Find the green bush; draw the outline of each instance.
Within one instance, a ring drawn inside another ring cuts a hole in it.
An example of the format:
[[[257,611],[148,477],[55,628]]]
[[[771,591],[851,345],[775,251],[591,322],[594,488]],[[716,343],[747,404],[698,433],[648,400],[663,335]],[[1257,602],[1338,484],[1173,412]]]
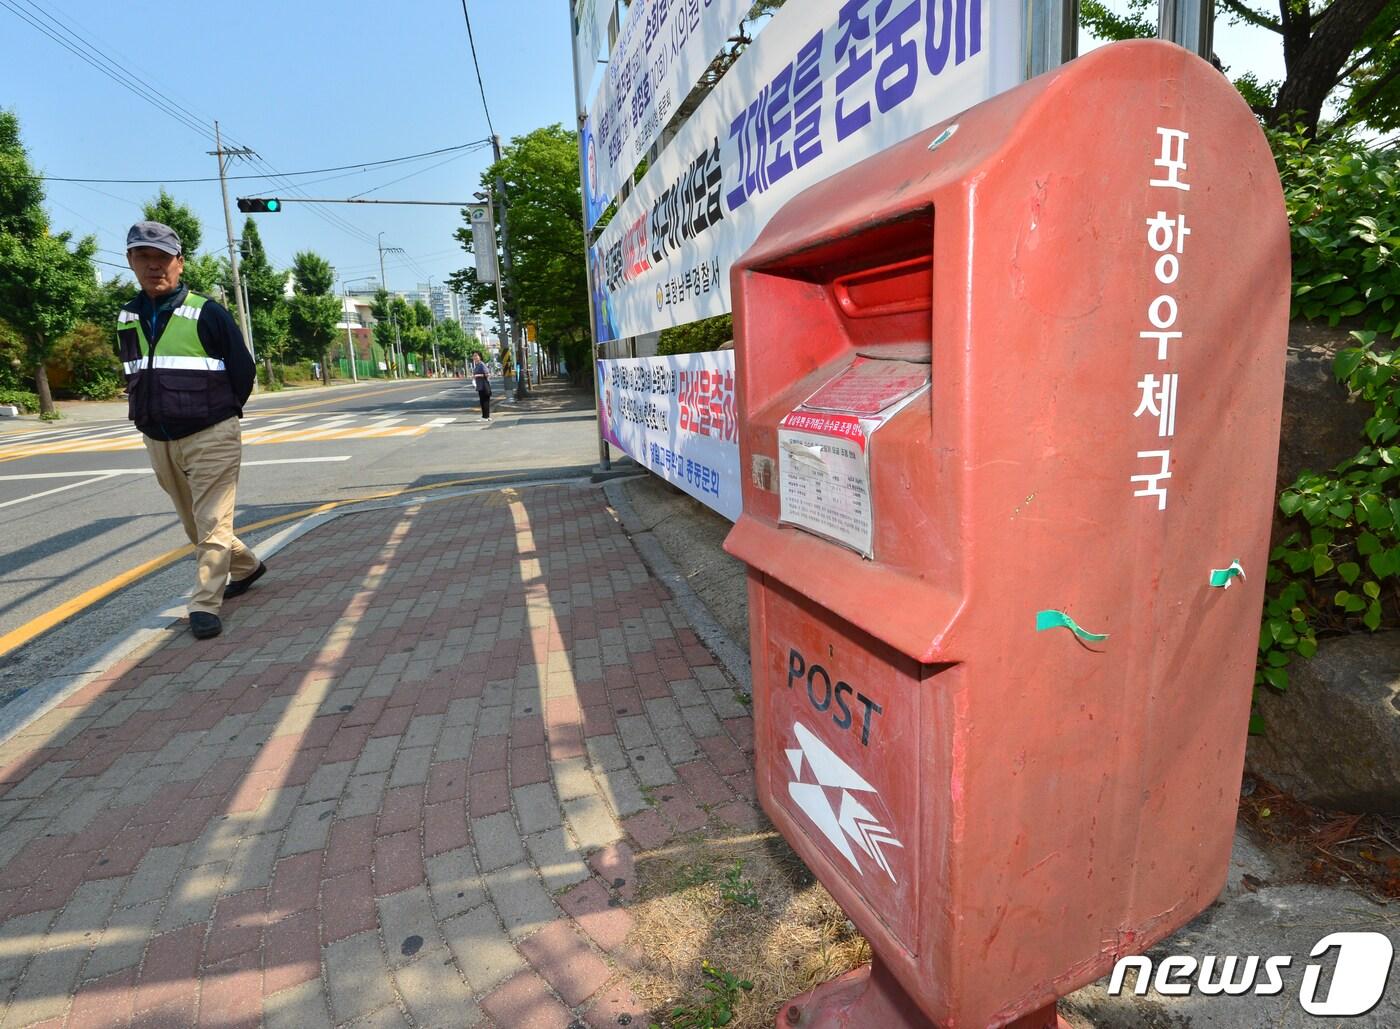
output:
[[[658,354],[662,356],[718,350],[734,338],[732,314],[725,314],[662,330],[658,343]]]
[[[73,383],[72,389],[82,399],[94,401],[112,400],[122,396],[125,389],[125,379],[120,373],[100,372]]]
[[[21,389],[0,387],[0,406],[12,405],[16,407],[23,413],[33,413],[39,411],[39,399],[36,393]]]
[[[1324,473],[1306,471],[1279,494],[1279,511],[1296,527],[1270,553],[1255,685],[1283,690],[1289,686],[1287,667],[1295,655],[1312,658],[1322,637],[1400,626],[1400,373],[1400,351],[1374,349],[1383,334],[1400,339],[1400,313],[1395,310],[1400,285],[1400,164],[1395,150],[1370,150],[1347,138],[1316,142],[1295,133],[1271,133],[1292,230],[1294,316],[1337,324],[1344,318],[1356,319],[1366,328],[1350,333],[1360,345],[1340,352],[1334,362],[1334,374],[1355,398],[1372,406],[1364,430],[1366,439],[1356,455]]]
[[[1324,319],[1334,326],[1343,318],[1358,317],[1365,329],[1400,339],[1400,313],[1395,309],[1400,297],[1400,149],[1372,149],[1343,135],[1319,143],[1298,131],[1269,133],[1281,178],[1292,235],[1294,317]]]
[[[280,377],[283,382],[306,382],[317,381],[314,372],[313,363],[310,359],[280,366]]]
[[[124,381],[121,366],[116,355],[115,333],[109,328],[85,321],[78,325],[55,345],[49,364],[66,370],[69,376],[68,391],[84,399],[93,400],[108,400],[121,395]]]

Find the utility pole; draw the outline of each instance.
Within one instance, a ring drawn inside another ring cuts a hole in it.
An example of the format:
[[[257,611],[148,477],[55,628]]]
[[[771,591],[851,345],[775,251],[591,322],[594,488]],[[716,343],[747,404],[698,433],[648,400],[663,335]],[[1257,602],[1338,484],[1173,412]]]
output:
[[[402,248],[393,247],[385,248],[382,244],[382,237],[385,232],[379,232],[377,242],[381,274],[380,281],[381,288],[386,292],[386,303],[388,307],[391,321],[394,331],[394,366],[395,378],[403,378],[401,367],[403,361],[401,341],[397,322],[393,313],[392,298],[388,293],[384,269],[384,253],[407,254]]]
[[[527,394],[528,363],[524,353],[523,332],[515,299],[516,295],[513,280],[513,266],[508,231],[504,181],[499,175],[494,178],[494,187],[491,193],[493,205],[499,204],[499,221],[501,232],[503,260],[503,273],[510,281],[512,300],[511,320],[517,369],[516,400],[523,400]],[[499,165],[501,158],[499,135],[492,135],[494,162]],[[501,297],[500,274],[497,278],[498,306]]]
[[[502,275],[502,267],[498,264],[495,276],[496,305],[498,321],[498,337],[501,345],[507,345],[506,312],[503,298]],[[495,187],[488,187],[486,198],[491,219],[491,235],[494,246],[496,217],[495,194]],[[516,398],[520,400],[524,395],[522,373],[518,348],[514,348],[516,355],[515,367],[516,391]]]
[[[214,123],[216,135],[216,150],[208,153],[217,156],[233,286],[240,312],[240,320],[246,345],[254,358],[249,312],[241,282],[240,270],[237,251],[235,246],[226,186],[225,158],[232,156],[246,157],[255,155],[251,149],[245,147],[226,149],[222,147],[219,125],[217,119]]]
[[[583,135],[582,131],[585,121],[583,100],[579,82],[578,54],[576,46],[570,45],[573,67],[576,125],[579,141],[578,149],[580,193],[582,208],[583,243],[585,268],[588,272],[588,291],[590,375],[594,378],[596,398],[595,409],[597,420],[599,451],[599,469],[606,472],[611,469],[609,446],[603,434],[601,407],[601,392],[598,382],[597,364],[599,357],[599,345],[596,335],[597,322],[594,309],[593,276],[589,267],[590,253],[588,221],[587,174],[582,145]],[[571,26],[574,10],[574,0],[568,0]]]

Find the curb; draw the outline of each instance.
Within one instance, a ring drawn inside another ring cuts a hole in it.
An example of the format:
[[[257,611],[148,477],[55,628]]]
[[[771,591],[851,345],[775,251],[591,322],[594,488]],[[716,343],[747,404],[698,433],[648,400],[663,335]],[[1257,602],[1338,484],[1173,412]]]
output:
[[[106,672],[112,665],[134,653],[157,642],[160,636],[185,619],[184,604],[191,593],[186,592],[174,597],[132,623],[111,641],[66,665],[58,672],[40,681],[0,709],[0,742],[4,742],[32,722],[63,702],[69,696]],[[302,536],[340,517],[504,490],[563,485],[587,485],[586,479],[579,477],[542,479],[477,487],[450,488],[436,494],[377,500],[309,516],[285,527],[258,545],[258,555],[265,561]]]
[[[672,562],[652,533],[644,527],[623,491],[621,482],[614,480],[603,483],[603,491],[618,517],[620,523],[653,575],[666,584],[703,643],[711,651],[742,693],[751,694],[751,663],[748,653],[729,636]]]

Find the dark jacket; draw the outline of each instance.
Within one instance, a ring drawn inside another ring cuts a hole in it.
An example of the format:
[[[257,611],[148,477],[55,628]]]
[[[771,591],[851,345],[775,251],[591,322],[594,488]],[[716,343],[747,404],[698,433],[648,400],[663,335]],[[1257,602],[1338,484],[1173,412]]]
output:
[[[197,325],[199,342],[208,356],[224,363],[223,371],[199,373],[145,368],[127,377],[129,416],[143,434],[157,440],[179,439],[235,416],[241,417],[255,379],[255,367],[236,322],[225,307],[206,298]],[[175,310],[184,303],[190,292],[183,284],[175,292],[154,300],[143,291],[121,309],[135,314],[150,345],[158,344]],[[118,333],[122,361],[127,362],[134,356],[144,358],[139,334],[132,327]],[[185,380],[198,381],[196,374],[204,378],[204,389],[188,390]]]

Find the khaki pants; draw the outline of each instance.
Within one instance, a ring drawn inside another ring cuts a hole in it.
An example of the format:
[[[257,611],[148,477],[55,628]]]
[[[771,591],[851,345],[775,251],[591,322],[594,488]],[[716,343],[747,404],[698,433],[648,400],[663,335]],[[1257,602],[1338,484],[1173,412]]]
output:
[[[241,432],[238,417],[232,417],[179,440],[161,441],[145,438],[145,445],[159,485],[170,496],[190,542],[197,548],[197,580],[189,611],[219,614],[224,586],[230,575],[235,579],[247,578],[258,566],[258,557],[233,534],[233,517],[241,457]]]

